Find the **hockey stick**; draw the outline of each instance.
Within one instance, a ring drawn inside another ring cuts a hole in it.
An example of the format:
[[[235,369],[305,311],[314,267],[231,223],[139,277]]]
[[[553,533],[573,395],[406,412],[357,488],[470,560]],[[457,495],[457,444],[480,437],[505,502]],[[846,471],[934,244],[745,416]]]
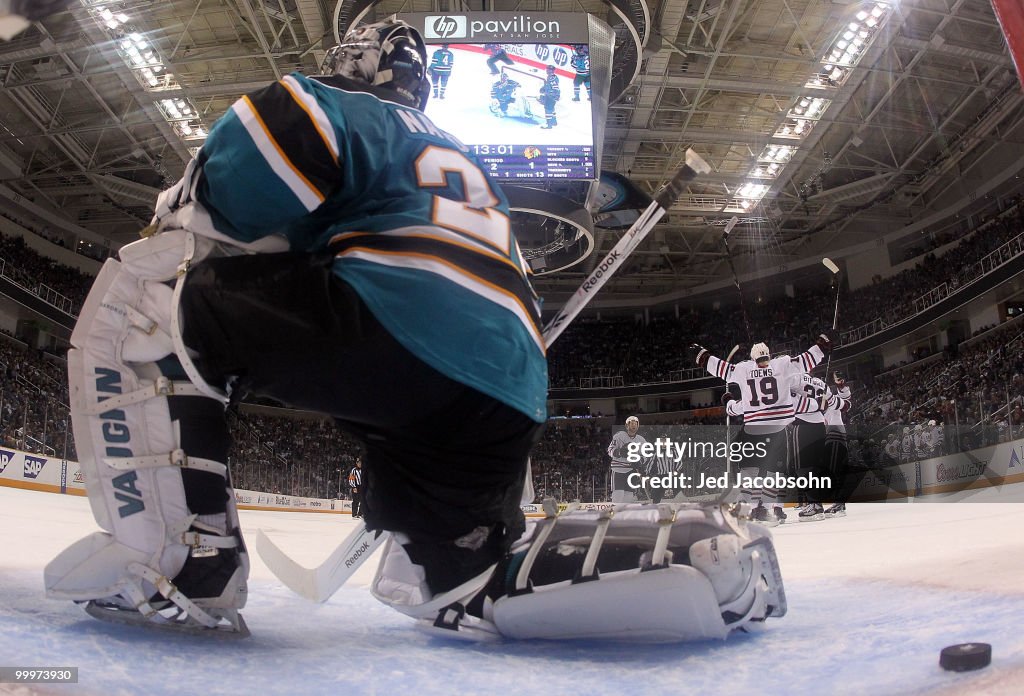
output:
[[[730,450],[731,444],[731,419],[727,405],[725,409],[726,415],[726,431],[725,435],[726,451],[726,479],[727,485],[725,489],[718,500],[719,503],[724,502],[732,491],[727,482],[732,479],[731,462],[731,454]],[[741,346],[737,343],[730,351],[724,362],[731,364],[732,359]],[[728,381],[726,381],[727,388],[728,390]]]
[[[636,248],[681,194],[685,184],[701,174],[710,172],[710,168],[704,160],[691,150],[687,150],[684,164],[661,190],[650,204],[605,257],[586,278],[581,286],[544,328],[544,336],[548,347],[559,337],[566,327],[582,310],[622,263]]]
[[[305,568],[290,558],[259,529],[257,536],[256,549],[267,567],[284,584],[299,595],[316,602],[324,602],[346,582],[356,570],[389,535],[381,532],[372,532],[362,526],[350,534],[325,562],[315,568]],[[543,334],[547,346],[551,346],[573,319],[577,316],[625,259],[640,243],[682,193],[685,183],[710,170],[706,162],[691,150],[687,150],[684,164],[584,282],[580,288],[544,329]]]
[[[324,602],[344,585],[358,567],[387,539],[388,535],[382,531],[372,532],[361,526],[347,537],[324,562],[315,568],[309,569],[298,564],[273,543],[261,529],[257,531],[256,548],[261,558],[274,575],[296,594],[316,602]]]
[[[752,337],[742,289],[734,264],[728,241],[729,234],[738,222],[738,218],[734,215],[725,226],[723,237],[723,242],[725,246],[728,262],[734,279],[734,283],[738,293],[739,297],[741,311],[746,331],[748,342],[752,344]]]
[[[832,274],[832,282],[836,288],[834,317],[832,327],[832,331],[833,335],[828,338],[834,339],[838,323],[838,310],[840,289],[839,276],[840,268],[829,258],[824,256],[822,263]],[[826,362],[825,376],[825,380],[828,381],[830,367],[831,355],[831,349]]]

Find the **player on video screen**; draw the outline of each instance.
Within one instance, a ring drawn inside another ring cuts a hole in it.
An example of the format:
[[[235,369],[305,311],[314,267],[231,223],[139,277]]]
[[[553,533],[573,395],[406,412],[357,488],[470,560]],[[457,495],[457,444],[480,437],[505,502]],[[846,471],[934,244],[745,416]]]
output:
[[[431,62],[428,69],[431,78],[432,88],[432,97],[444,100],[446,89],[454,63],[454,55],[449,48],[449,44],[441,44],[439,49],[435,50],[432,55]]]
[[[557,120],[555,112],[555,104],[560,100],[560,91],[559,80],[556,74],[556,67],[553,65],[548,65],[546,69],[547,73],[546,79],[540,90],[539,100],[545,109],[545,116],[546,122],[542,129],[550,129],[557,125]]]
[[[576,47],[575,52],[570,62],[571,67],[575,70],[576,74],[573,81],[573,101],[580,101],[580,90],[581,86],[585,86],[587,93],[588,101],[592,100],[589,47],[582,45]]]
[[[497,117],[507,117],[509,104],[513,102],[515,98],[515,90],[519,87],[519,83],[510,79],[506,73],[502,72],[500,78],[492,85],[491,92],[491,109]]]
[[[510,58],[504,49],[500,44],[490,43],[484,45],[484,49],[492,54],[486,61],[492,75],[498,75],[499,71],[496,64],[499,62],[509,65],[514,65],[514,61]]]

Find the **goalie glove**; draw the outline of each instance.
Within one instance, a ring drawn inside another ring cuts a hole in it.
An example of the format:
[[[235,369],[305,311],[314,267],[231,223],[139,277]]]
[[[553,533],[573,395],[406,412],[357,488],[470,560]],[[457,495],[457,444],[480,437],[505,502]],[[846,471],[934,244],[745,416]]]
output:
[[[192,158],[186,166],[183,176],[173,185],[159,194],[155,207],[151,225],[157,226],[161,232],[164,227],[160,224],[185,205],[194,200],[197,186],[201,177],[202,170],[196,158]]]
[[[695,362],[698,367],[705,368],[711,356],[710,351],[699,344],[693,343],[690,348],[696,351]]]

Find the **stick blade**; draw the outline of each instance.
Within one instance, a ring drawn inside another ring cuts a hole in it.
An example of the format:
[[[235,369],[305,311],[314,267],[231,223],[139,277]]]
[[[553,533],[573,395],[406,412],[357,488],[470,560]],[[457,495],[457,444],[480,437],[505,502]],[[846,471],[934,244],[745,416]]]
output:
[[[707,162],[691,149],[688,149],[685,154],[685,163],[677,171],[672,178],[661,190],[654,199],[663,210],[668,210],[681,195],[685,184],[700,175],[709,173],[711,169]]]
[[[257,530],[256,543],[256,549],[260,557],[270,570],[284,585],[297,594],[312,601],[324,601],[318,598],[316,583],[317,574],[315,569],[304,568],[288,556],[261,530]]]
[[[840,269],[839,269],[838,265],[833,262],[829,257],[825,257],[822,259],[822,263],[832,274],[838,274]]]

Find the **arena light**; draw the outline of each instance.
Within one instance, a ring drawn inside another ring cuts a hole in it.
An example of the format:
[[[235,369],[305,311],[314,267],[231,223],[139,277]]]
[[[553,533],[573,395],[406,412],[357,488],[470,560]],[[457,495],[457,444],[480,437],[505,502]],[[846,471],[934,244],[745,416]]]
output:
[[[807,79],[804,86],[809,90],[827,90],[840,88],[871,44],[892,9],[889,0],[875,0],[863,4],[854,17],[838,30],[830,46],[821,59],[821,68]],[[822,118],[831,104],[832,100],[812,94],[797,97],[774,133],[774,138],[798,141],[807,136],[818,120]],[[775,179],[792,157],[797,147],[770,144],[761,154],[748,175],[756,179]],[[752,207],[751,201],[759,201],[767,191],[767,185],[757,196],[743,197],[741,191],[750,191],[748,182],[737,191],[737,198],[725,210],[729,212],[745,212]]]
[[[113,11],[105,0],[81,0],[96,23],[110,35],[119,56],[135,75],[143,89],[153,92],[179,88],[173,74],[167,70],[156,46],[131,24],[131,18],[126,13]],[[207,132],[200,119],[198,110],[187,98],[162,99],[156,103],[161,114],[180,138],[190,141],[205,139]]]

